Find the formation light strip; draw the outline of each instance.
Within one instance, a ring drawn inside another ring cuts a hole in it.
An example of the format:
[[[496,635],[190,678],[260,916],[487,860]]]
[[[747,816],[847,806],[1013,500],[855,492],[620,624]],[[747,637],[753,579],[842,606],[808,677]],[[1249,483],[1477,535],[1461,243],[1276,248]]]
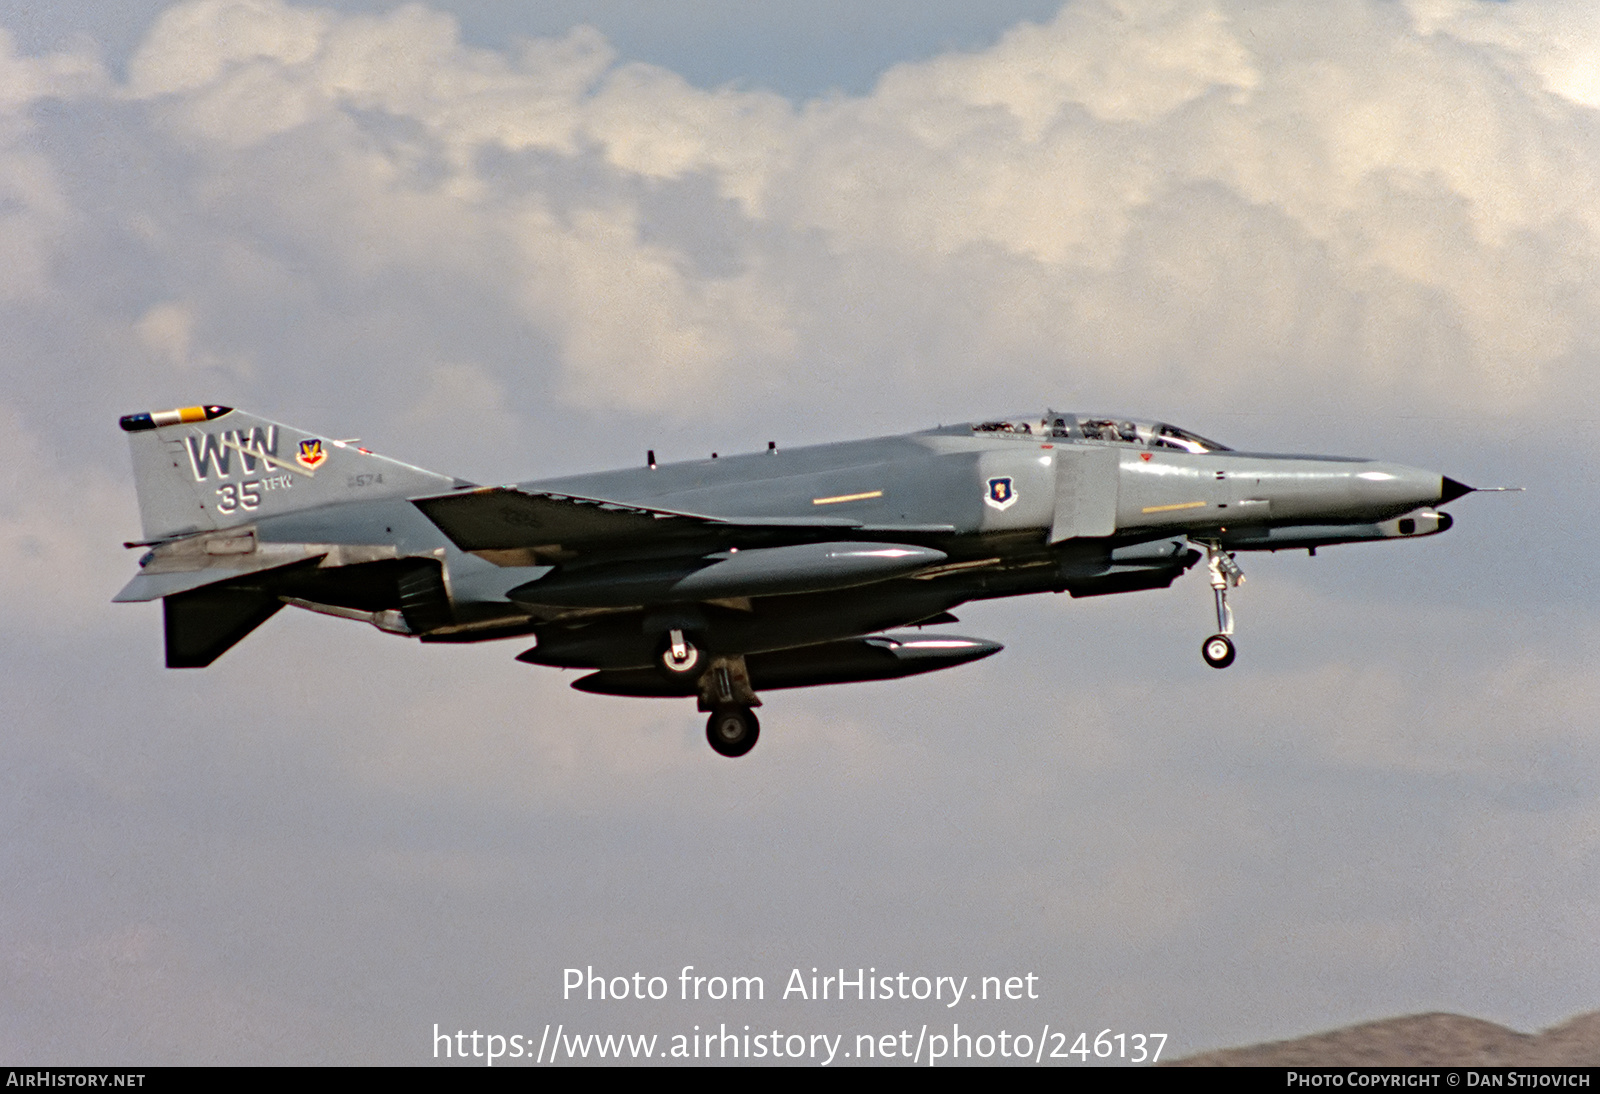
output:
[[[882,497],[884,492],[880,490],[867,492],[812,499],[813,506],[828,505],[877,498]]]

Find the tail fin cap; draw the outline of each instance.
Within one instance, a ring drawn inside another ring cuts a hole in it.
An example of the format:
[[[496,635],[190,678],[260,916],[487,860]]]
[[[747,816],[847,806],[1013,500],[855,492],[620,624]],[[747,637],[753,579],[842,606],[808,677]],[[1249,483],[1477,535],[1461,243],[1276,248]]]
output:
[[[169,425],[209,421],[232,412],[233,408],[215,405],[206,405],[156,412],[125,415],[119,419],[119,425],[125,432],[137,432],[159,428]]]

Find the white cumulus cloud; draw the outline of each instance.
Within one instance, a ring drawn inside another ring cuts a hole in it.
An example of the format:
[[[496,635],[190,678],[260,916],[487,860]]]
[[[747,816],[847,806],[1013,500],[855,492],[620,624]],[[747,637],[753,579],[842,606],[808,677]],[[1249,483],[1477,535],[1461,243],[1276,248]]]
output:
[[[1069,4],[1048,24],[1020,24],[989,49],[894,67],[868,95],[792,103],[763,90],[701,89],[662,69],[625,63],[588,27],[500,52],[463,45],[452,18],[414,4],[380,15],[348,15],[265,0],[199,0],[167,11],[133,60],[128,90],[214,173],[206,194],[221,209],[258,194],[242,177],[293,169],[296,186],[270,198],[278,222],[326,260],[359,268],[448,269],[481,286],[509,328],[530,326],[558,347],[558,394],[576,404],[690,415],[714,392],[774,392],[793,370],[843,389],[937,372],[984,375],[1029,392],[1048,385],[1118,392],[1161,383],[1174,398],[1297,399],[1330,385],[1370,405],[1426,403],[1469,412],[1528,410],[1594,394],[1585,360],[1600,346],[1600,217],[1589,198],[1600,185],[1600,133],[1577,72],[1591,20],[1581,8],[1546,4],[1390,4],[1353,0],[1325,6],[1101,0]]]

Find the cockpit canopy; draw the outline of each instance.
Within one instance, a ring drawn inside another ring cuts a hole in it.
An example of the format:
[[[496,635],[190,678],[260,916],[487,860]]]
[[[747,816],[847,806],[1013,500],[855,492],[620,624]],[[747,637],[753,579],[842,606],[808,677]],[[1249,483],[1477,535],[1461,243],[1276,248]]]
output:
[[[1134,420],[1098,415],[1082,415],[1049,410],[1042,416],[1011,417],[975,423],[970,428],[974,434],[1012,436],[1034,440],[1107,442],[1145,448],[1169,449],[1193,453],[1233,451],[1228,447],[1166,423]]]

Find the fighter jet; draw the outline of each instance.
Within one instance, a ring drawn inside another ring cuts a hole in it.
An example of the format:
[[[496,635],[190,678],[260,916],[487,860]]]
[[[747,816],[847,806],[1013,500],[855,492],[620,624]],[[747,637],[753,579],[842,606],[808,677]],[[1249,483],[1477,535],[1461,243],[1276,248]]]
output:
[[[591,670],[571,686],[593,694],[697,698],[713,750],[741,757],[757,743],[759,691],[901,677],[952,667],[1000,652],[999,643],[925,629],[957,621],[950,611],[968,601],[1051,592],[1083,597],[1164,588],[1203,559],[1214,594],[1217,630],[1201,644],[1204,661],[1220,670],[1236,659],[1229,592],[1243,581],[1235,554],[1436,535],[1452,525],[1440,507],[1475,489],[1434,472],[1370,459],[1240,452],[1165,422],[1057,412],[985,420],[881,438],[659,465],[652,452],[635,468],[487,487],[424,470],[343,441],[213,405],[125,416],[143,527],[141,568],[115,601],[163,601],[167,666],[206,667],[287,604],[430,643],[532,638],[520,662]]]

